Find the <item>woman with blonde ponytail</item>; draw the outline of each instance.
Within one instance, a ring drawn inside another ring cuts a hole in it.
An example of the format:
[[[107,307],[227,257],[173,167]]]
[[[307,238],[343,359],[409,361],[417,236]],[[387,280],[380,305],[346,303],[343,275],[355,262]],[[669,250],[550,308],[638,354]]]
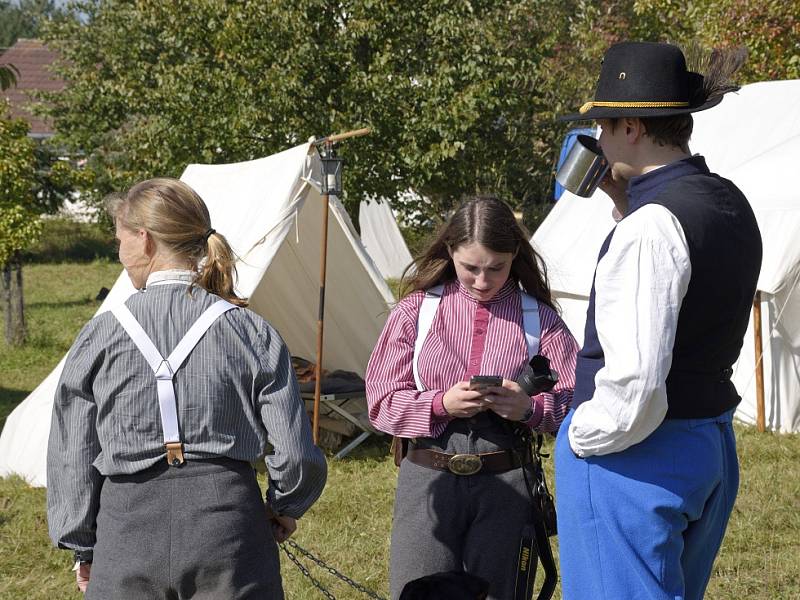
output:
[[[110,197],[106,204],[115,224],[120,260],[138,292],[119,306],[94,318],[82,329],[67,358],[56,393],[48,451],[48,519],[51,538],[58,547],[75,551],[79,587],[90,598],[188,598],[283,599],[277,545],[295,532],[297,520],[321,494],[326,478],[326,459],[313,442],[287,348],[277,332],[235,293],[235,255],[223,234],[213,229],[205,202],[186,184],[176,179],[158,178],[136,184],[126,194]],[[266,499],[262,498],[251,463],[265,459],[270,479]]]

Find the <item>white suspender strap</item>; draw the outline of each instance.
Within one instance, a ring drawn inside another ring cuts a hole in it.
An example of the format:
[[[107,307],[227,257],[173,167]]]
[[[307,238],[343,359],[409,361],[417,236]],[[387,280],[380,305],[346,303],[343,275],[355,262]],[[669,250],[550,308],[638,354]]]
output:
[[[127,307],[123,304],[111,309],[113,313],[144,357],[155,374],[164,441],[168,451],[168,461],[172,464],[180,464],[184,462],[177,416],[177,408],[173,382],[174,374],[183,363],[205,333],[219,316],[237,306],[224,300],[219,300],[205,311],[192,326],[167,359],[164,359],[142,327]]]
[[[413,367],[413,373],[417,389],[422,392],[425,389],[420,378],[418,370],[418,363],[419,355],[425,340],[428,334],[439,305],[443,291],[445,285],[438,285],[426,291],[425,296],[420,306],[417,322],[417,335],[415,343],[413,359],[412,363]]]
[[[232,309],[237,308],[235,305],[224,300],[218,300],[201,315],[191,327],[166,360],[168,361],[170,367],[173,372],[177,371],[202,337],[219,316]]]
[[[126,331],[155,373],[158,369],[163,359],[163,358],[139,323],[126,306],[122,304],[111,309],[111,311]]]
[[[528,359],[530,360],[534,355],[538,354],[540,346],[541,330],[538,301],[533,297],[520,290],[523,315],[523,327],[525,334],[528,350]]]
[[[173,373],[168,362],[164,359],[142,327],[126,306],[122,304],[112,309],[113,314],[119,321],[155,373],[164,440],[165,444],[171,442],[180,442],[180,437],[177,417],[175,396],[172,381]]]

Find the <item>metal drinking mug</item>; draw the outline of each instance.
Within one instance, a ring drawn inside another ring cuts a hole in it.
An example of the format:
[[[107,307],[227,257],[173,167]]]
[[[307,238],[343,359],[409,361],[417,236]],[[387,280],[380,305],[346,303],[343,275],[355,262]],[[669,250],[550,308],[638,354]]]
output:
[[[566,158],[556,174],[556,180],[566,189],[576,195],[583,197],[591,197],[608,169],[608,163],[603,154],[596,139],[586,135],[578,135]]]

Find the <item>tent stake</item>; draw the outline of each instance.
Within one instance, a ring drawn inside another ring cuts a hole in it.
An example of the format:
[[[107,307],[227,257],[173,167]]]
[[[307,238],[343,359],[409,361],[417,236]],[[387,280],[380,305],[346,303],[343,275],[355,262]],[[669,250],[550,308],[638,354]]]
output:
[[[760,291],[756,291],[753,303],[754,337],[755,348],[756,386],[756,422],[758,432],[765,432],[765,403],[764,392],[763,355],[762,334],[761,311],[761,296]]]

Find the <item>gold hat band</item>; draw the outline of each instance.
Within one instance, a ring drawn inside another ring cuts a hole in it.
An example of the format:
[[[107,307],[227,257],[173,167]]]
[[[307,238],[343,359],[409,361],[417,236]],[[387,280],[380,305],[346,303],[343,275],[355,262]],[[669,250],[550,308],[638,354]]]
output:
[[[579,110],[579,114],[584,114],[594,107],[627,108],[662,108],[685,107],[689,107],[689,102],[615,102],[591,101],[585,103]]]

